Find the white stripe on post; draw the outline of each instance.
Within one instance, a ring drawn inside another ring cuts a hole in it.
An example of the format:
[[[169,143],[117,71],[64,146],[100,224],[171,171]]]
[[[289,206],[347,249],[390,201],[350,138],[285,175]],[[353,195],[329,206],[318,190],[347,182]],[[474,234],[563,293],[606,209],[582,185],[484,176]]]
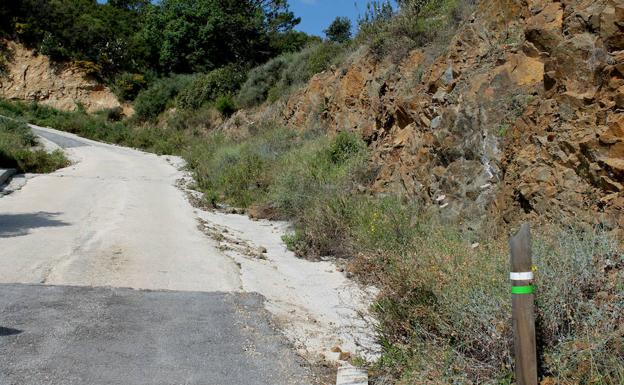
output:
[[[510,279],[516,281],[526,281],[533,280],[534,277],[533,272],[510,272]]]

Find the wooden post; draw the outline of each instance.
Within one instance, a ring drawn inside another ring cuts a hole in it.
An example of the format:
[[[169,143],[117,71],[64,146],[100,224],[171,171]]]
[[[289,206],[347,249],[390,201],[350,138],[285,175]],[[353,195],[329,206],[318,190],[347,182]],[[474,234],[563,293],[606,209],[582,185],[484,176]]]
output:
[[[512,312],[514,340],[516,385],[538,385],[534,309],[534,294],[532,260],[530,229],[528,224],[524,223],[517,234],[511,238],[509,242],[511,258],[512,304]]]

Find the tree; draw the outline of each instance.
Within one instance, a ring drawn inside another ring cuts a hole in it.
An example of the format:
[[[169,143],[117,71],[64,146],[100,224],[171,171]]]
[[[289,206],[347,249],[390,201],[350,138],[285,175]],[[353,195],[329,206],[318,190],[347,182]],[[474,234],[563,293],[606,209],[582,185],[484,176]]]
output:
[[[287,47],[298,38],[283,41],[284,35],[288,35],[299,21],[288,9],[288,3],[284,0],[163,0],[158,4],[148,9],[143,27],[140,34],[147,51],[147,63],[158,63],[159,71],[180,73],[197,72],[206,72],[225,65],[232,64],[248,65],[263,62],[279,53],[274,51],[282,47]]]
[[[234,64],[244,68],[261,63],[281,53],[298,49],[305,45],[309,38],[306,34],[292,30],[301,21],[289,9],[288,0],[107,0],[26,0],[12,1],[0,0],[0,37],[15,36],[24,44],[58,61],[69,60],[80,61],[94,68],[101,68],[104,76],[113,76],[123,71],[171,73],[207,72],[226,65]]]
[[[108,0],[108,4],[113,7],[118,8],[135,11],[140,11],[146,8],[150,4],[150,0]]]
[[[324,32],[329,40],[340,43],[345,43],[351,39],[351,34],[352,24],[349,18],[343,17],[337,17]]]

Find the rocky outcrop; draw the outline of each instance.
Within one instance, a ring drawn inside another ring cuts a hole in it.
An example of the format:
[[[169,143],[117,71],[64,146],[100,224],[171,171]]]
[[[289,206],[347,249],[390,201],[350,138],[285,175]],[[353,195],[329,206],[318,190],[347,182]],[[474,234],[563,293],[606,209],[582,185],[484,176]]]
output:
[[[459,217],[475,228],[491,217],[502,224],[528,219],[599,223],[611,229],[624,228],[624,0],[501,0],[493,2],[482,1],[472,18],[465,23],[443,54],[437,56],[428,49],[414,51],[400,63],[377,62],[366,55],[359,55],[344,67],[316,75],[307,86],[289,99],[282,115],[284,120],[294,128],[321,123],[331,131],[348,130],[360,132],[370,146],[377,176],[370,188],[372,192],[395,191],[404,193],[438,210],[445,216]]]
[[[6,51],[8,56],[6,74],[0,77],[0,97],[19,100],[34,101],[62,110],[75,110],[80,103],[88,112],[121,107],[114,94],[106,87],[96,80],[88,76],[84,70],[73,64],[51,62],[49,58],[43,55],[38,55],[33,51],[13,42],[6,42]]]

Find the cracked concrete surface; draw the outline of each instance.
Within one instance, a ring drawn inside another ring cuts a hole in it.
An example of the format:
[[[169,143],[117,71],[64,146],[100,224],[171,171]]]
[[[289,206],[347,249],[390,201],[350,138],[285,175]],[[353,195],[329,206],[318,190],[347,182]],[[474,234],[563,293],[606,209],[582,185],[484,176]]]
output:
[[[75,164],[57,172],[32,178],[21,190],[0,199],[0,283],[38,283],[70,285],[129,287],[133,288],[202,291],[238,291],[241,287],[239,269],[232,259],[221,253],[216,247],[216,243],[197,230],[194,212],[184,195],[174,184],[181,174],[166,158],[125,148],[101,144],[63,133],[45,130],[47,139],[59,141],[62,147],[70,147],[67,152]]]

